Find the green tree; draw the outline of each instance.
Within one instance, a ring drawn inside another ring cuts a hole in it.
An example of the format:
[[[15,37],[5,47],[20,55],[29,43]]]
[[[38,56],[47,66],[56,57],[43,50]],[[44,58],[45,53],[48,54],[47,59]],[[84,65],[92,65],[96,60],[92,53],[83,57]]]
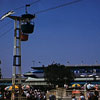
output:
[[[64,85],[65,83],[69,85],[70,83],[74,78],[73,76],[74,76],[72,72],[71,73],[70,69],[66,68],[64,65],[56,64],[50,64],[52,65],[48,65],[48,67],[46,67],[44,71],[45,75],[45,78],[47,81],[49,83],[60,86],[60,87]]]

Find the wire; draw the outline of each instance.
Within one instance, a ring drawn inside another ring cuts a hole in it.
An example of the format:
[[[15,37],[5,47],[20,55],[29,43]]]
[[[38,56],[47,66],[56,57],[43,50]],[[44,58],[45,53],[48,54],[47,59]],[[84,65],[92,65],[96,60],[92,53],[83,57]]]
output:
[[[8,21],[7,23],[3,24],[0,28],[1,29],[6,28],[4,27],[8,25],[13,21]]]
[[[43,10],[41,10],[37,12],[34,13],[37,14],[38,14],[50,11],[51,10],[52,10],[63,7],[69,5],[76,3],[81,1],[82,0],[78,0],[74,1],[62,4],[63,5],[60,5],[50,8]]]
[[[62,4],[63,5],[60,5],[50,8],[43,10],[41,10],[37,12],[35,12],[35,14],[39,14],[44,12],[48,12],[48,11],[52,10],[63,7],[69,5],[82,1],[80,0],[76,0],[71,2],[70,2]],[[7,30],[7,31],[0,35],[0,38],[4,36],[5,35],[10,32],[13,27],[11,27],[11,28]],[[40,1],[41,0],[38,0],[36,1],[29,4],[32,5]],[[19,7],[13,10],[18,10],[26,6],[22,6],[20,7]],[[2,27],[5,25],[9,24],[11,21],[9,21],[9,22],[3,25]],[[1,28],[1,27],[0,26],[0,28]]]
[[[38,0],[36,1],[29,4],[32,5],[40,1],[41,0]]]
[[[24,8],[25,8],[25,5],[14,9],[13,8],[14,11],[17,10]],[[29,4],[30,5],[32,5],[40,1],[41,0],[36,0],[38,1],[35,1]]]
[[[13,26],[10,28],[5,32],[0,35],[0,38],[4,36],[10,32],[12,30]]]
[[[10,30],[11,32],[12,26],[11,28],[7,30],[7,31],[0,35],[0,38],[7,34]],[[10,21],[6,23],[1,26],[0,29],[5,28],[5,26],[9,25],[11,22],[12,21]],[[19,7],[12,10],[15,10],[13,11],[18,10],[26,7],[24,6]],[[35,1],[29,4],[32,5],[40,1],[41,0],[36,0],[38,1]],[[2,22],[1,20],[0,22]]]

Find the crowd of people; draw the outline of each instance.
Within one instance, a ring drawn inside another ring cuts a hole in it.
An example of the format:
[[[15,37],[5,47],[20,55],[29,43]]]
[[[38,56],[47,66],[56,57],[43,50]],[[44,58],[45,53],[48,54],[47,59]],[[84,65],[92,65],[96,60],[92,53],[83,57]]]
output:
[[[85,97],[84,93],[81,92],[79,98],[79,99],[76,98],[75,94],[72,94],[72,100],[94,100],[98,100],[99,98],[99,92],[97,90],[91,91],[90,90],[88,91],[87,92]],[[86,99],[86,98],[87,98],[88,99]]]
[[[26,89],[22,90],[21,97],[25,99],[26,100],[46,100],[46,95],[45,91],[43,91],[39,89],[38,89],[28,88],[30,89]],[[2,93],[0,90],[0,100],[11,100],[11,91],[4,91],[6,90],[2,91]],[[15,92],[15,98],[14,96],[15,100],[19,99],[18,98],[19,91],[17,89]]]
[[[24,87],[22,88],[21,97],[25,99],[22,100],[47,100],[46,95],[46,91],[39,89],[37,89],[33,87],[27,86],[28,87]],[[86,92],[84,91],[80,93],[80,97],[79,95],[77,99],[77,97],[73,92],[72,95],[72,100],[99,100],[98,97],[99,99],[99,94],[98,89],[94,89],[96,90],[87,90]],[[11,100],[11,96],[12,92],[7,90],[6,90],[1,91],[0,89],[0,100]],[[50,95],[49,93],[49,98],[47,99],[52,100],[56,100],[56,96],[54,95]],[[18,96],[19,92],[20,91],[16,90],[15,95],[15,100],[18,100]],[[86,99],[87,98],[89,99]]]
[[[38,90],[37,89],[28,91],[27,90],[23,91],[23,92],[22,96],[27,98],[27,100],[46,100],[46,93],[42,91],[41,92],[38,88]]]

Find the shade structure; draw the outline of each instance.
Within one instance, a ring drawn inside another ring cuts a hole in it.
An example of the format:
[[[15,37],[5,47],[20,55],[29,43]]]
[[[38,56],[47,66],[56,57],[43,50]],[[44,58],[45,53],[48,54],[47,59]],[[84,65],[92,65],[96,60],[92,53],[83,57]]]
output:
[[[77,88],[78,86],[78,88],[82,86],[79,84],[73,84],[72,86],[73,88]]]
[[[7,86],[5,89],[5,90],[10,91],[12,91],[12,86]],[[16,84],[15,86],[15,90],[18,90],[19,88]]]

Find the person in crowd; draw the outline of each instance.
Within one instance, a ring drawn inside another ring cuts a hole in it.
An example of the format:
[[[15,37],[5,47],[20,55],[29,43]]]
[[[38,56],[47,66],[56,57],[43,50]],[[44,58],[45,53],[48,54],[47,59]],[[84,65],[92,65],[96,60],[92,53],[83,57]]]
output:
[[[72,100],[77,100],[74,93],[73,95],[72,93]]]
[[[49,100],[56,100],[56,96],[54,95],[50,95],[49,98]]]
[[[26,94],[26,96],[27,100],[30,100],[30,94],[29,90]]]
[[[88,99],[89,100],[93,100],[94,94],[93,92],[89,91],[87,95]]]
[[[4,99],[3,98],[3,96],[0,90],[0,100]]]
[[[99,98],[99,93],[97,87],[94,92]]]
[[[4,94],[4,100],[10,100],[11,96],[11,92],[9,91],[5,91]]]
[[[99,91],[94,91],[94,93],[93,100],[98,100],[99,95],[98,92]]]
[[[80,93],[80,95],[79,100],[85,100],[85,97],[83,93]]]

